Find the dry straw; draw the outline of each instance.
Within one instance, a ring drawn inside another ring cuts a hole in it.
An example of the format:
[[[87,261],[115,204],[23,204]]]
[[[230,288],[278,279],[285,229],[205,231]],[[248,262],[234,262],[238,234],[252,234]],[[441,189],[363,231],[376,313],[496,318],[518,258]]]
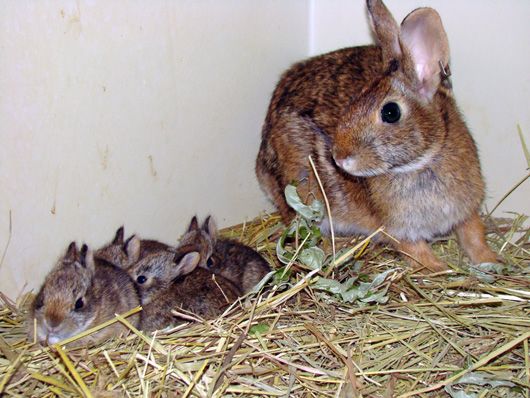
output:
[[[270,281],[260,293],[241,299],[216,320],[201,320],[177,309],[176,313],[195,321],[149,336],[131,326],[124,315],[112,320],[125,324],[131,331],[128,336],[111,340],[89,348],[72,348],[68,345],[43,348],[26,340],[28,295],[13,303],[1,295],[0,321],[0,396],[73,397],[176,397],[266,396],[273,397],[402,397],[415,396],[508,397],[529,397],[530,365],[528,342],[530,335],[530,230],[523,228],[524,216],[511,219],[489,219],[488,238],[491,245],[505,257],[507,266],[503,274],[473,271],[452,238],[434,243],[436,254],[450,264],[453,272],[424,276],[410,273],[405,263],[391,250],[365,240],[336,239],[337,253],[333,279],[342,282],[353,276],[368,280],[388,269],[394,269],[385,280],[389,300],[384,304],[345,302],[337,295],[315,289],[314,282],[325,275],[325,271],[307,269],[296,257],[291,262],[289,278],[279,278],[283,272],[276,259],[276,241],[284,228],[277,215],[265,215],[257,220],[222,231],[224,235],[236,238],[256,248],[278,269],[276,282]],[[319,245],[331,257],[331,242],[325,238]],[[355,275],[353,262],[361,262],[360,275]]]

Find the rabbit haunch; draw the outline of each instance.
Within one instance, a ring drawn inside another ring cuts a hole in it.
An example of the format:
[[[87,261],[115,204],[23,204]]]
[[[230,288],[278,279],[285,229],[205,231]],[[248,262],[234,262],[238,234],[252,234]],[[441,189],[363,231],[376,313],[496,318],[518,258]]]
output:
[[[296,64],[284,73],[273,94],[262,132],[262,141],[256,164],[256,173],[261,186],[279,210],[285,222],[294,216],[283,196],[285,185],[298,180],[301,197],[322,196],[309,166],[308,157],[312,156],[330,203],[335,232],[342,234],[371,232],[383,224],[389,233],[401,241],[396,247],[431,270],[442,270],[447,266],[435,257],[426,242],[455,229],[461,245],[474,263],[496,261],[497,257],[486,244],[483,225],[477,213],[484,196],[484,187],[476,146],[457,108],[450,85],[442,71],[449,64],[449,44],[439,16],[434,9],[420,8],[410,13],[399,27],[381,0],[367,0],[368,9],[378,46],[353,47],[332,52]],[[327,218],[322,224],[323,229],[330,228]]]
[[[66,253],[46,277],[42,286],[31,306],[29,316],[29,336],[33,339],[33,319],[36,319],[36,336],[38,341],[54,344],[113,318],[116,313],[123,313],[139,305],[139,298],[137,289],[131,279],[125,271],[103,260],[94,258],[91,250],[84,244],[80,252],[73,241],[69,246]],[[75,344],[85,344],[91,342],[99,341],[129,330],[120,323],[115,323],[110,326],[88,336],[76,341]],[[135,327],[138,323],[139,315],[133,315],[128,319]]]

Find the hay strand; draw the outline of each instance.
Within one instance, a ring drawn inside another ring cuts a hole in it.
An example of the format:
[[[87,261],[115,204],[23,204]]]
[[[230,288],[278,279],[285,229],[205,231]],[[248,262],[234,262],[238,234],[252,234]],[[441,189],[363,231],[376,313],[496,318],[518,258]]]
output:
[[[56,345],[53,347],[57,352],[70,373],[78,384],[78,386],[84,397],[88,398],[92,398],[92,394],[85,383],[83,379],[77,371],[75,367],[68,357],[65,352],[60,345]]]

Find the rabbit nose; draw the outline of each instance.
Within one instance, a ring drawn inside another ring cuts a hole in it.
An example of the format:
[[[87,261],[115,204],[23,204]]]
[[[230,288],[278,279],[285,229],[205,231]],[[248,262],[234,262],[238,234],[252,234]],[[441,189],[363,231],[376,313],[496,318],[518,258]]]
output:
[[[342,169],[348,172],[352,172],[356,170],[357,168],[358,162],[355,156],[348,156],[348,157],[341,159],[335,159],[336,164]]]

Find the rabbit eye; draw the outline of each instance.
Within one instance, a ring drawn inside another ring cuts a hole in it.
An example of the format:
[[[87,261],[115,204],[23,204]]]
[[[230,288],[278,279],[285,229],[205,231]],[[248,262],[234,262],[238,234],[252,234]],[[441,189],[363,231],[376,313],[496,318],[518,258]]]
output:
[[[145,276],[141,275],[137,277],[137,283],[142,284],[146,282],[147,278]]]
[[[209,268],[213,266],[215,262],[214,261],[212,257],[211,257],[207,260],[206,264]]]
[[[381,112],[381,117],[383,121],[383,122],[392,124],[395,123],[400,120],[401,116],[401,112],[400,108],[398,104],[394,102],[389,102],[382,107]]]
[[[83,299],[82,298],[78,298],[75,303],[75,310],[77,310],[81,309],[84,305]]]

